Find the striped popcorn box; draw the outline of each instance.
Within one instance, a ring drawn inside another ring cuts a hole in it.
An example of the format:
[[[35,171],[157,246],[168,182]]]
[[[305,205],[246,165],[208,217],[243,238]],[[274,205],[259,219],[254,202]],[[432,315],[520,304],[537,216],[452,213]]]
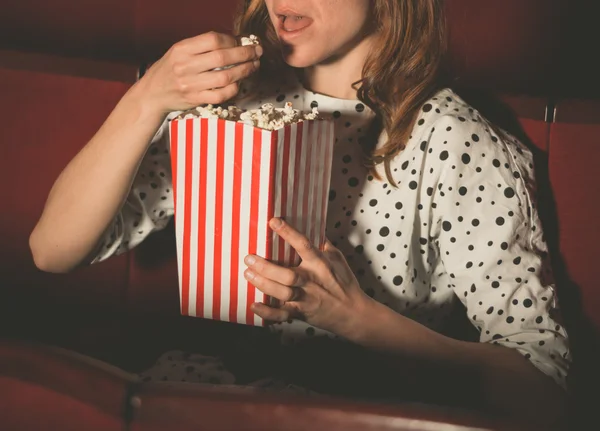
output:
[[[249,310],[253,302],[269,303],[269,299],[245,280],[243,274],[246,268],[243,261],[246,255],[255,254],[287,266],[299,265],[300,260],[296,252],[267,226],[273,216],[281,217],[309,238],[315,246],[322,247],[325,241],[325,227],[334,137],[333,122],[321,120],[299,122],[274,131],[263,130],[243,123],[219,119],[189,118],[173,120],[170,125],[175,208],[175,216],[181,313],[185,315],[251,325],[263,326],[265,322]]]

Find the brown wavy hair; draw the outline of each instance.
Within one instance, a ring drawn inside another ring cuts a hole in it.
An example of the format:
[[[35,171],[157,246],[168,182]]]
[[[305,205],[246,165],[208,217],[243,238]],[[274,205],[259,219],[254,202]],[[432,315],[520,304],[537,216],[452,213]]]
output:
[[[373,49],[365,62],[362,72],[362,79],[352,85],[357,91],[357,98],[375,112],[376,119],[364,146],[367,165],[374,176],[381,179],[375,169],[377,164],[384,163],[387,180],[395,186],[389,162],[405,148],[422,105],[444,85],[442,64],[446,49],[446,27],[443,11],[442,0],[372,0],[372,11],[377,49]],[[265,52],[261,61],[261,68],[255,79],[264,80],[281,74],[282,68],[290,68],[284,62],[280,52],[281,48],[275,29],[272,24],[264,0],[244,0],[235,20],[235,32],[239,35],[256,34],[260,39]],[[386,132],[388,141],[376,149],[377,139],[382,129]]]

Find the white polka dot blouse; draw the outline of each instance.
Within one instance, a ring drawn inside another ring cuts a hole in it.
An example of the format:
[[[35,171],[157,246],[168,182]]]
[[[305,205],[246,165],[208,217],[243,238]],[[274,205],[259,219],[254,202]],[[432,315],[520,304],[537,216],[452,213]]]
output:
[[[344,254],[366,293],[396,311],[440,332],[456,313],[465,314],[479,333],[480,341],[515,349],[563,387],[571,359],[566,332],[558,320],[556,294],[545,241],[536,205],[532,153],[510,134],[496,134],[485,119],[450,89],[441,90],[423,106],[406,147],[391,163],[395,188],[388,183],[383,169],[377,169],[383,180],[373,179],[364,166],[360,142],[373,120],[374,113],[358,100],[343,100],[308,91],[295,81],[263,89],[254,100],[239,101],[238,106],[249,109],[268,102],[281,107],[290,100],[296,108],[308,110],[317,105],[320,113],[334,117],[336,137],[327,222],[327,236]],[[127,201],[105,234],[93,263],[134,248],[153,232],[164,228],[174,213],[167,122],[179,113],[172,113],[157,132],[139,169]],[[273,329],[281,333],[283,342],[294,342],[299,338],[332,335],[299,321],[275,325]]]

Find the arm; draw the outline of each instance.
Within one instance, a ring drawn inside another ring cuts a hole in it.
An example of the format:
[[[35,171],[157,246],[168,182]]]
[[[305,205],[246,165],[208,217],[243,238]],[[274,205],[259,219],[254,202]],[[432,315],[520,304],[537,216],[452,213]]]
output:
[[[502,416],[506,416],[547,427],[555,426],[564,420],[566,395],[562,389],[514,350],[489,344],[459,341],[437,333],[373,300],[368,299],[353,325],[349,326],[346,338],[364,347],[381,353],[387,369],[395,370],[398,376],[392,379],[408,392],[427,401],[444,403],[452,400],[463,407],[477,406]]]
[[[500,417],[507,417],[522,424],[526,423],[529,429],[559,429],[565,417],[565,393],[556,383],[542,373],[516,350],[491,343],[475,343],[451,339],[397,313],[367,296],[359,285],[342,253],[328,242],[322,252],[315,249],[305,237],[283,221],[276,219],[269,225],[298,252],[302,259],[300,266],[293,268],[282,267],[257,256],[247,256],[245,277],[262,292],[281,301],[282,305],[275,307],[260,303],[253,304],[252,310],[264,319],[282,323],[291,318],[301,319],[314,326],[327,330],[355,343],[376,354],[365,363],[359,362],[363,372],[378,386],[377,393],[385,397],[479,409]],[[517,330],[516,337],[527,335],[527,331]],[[357,372],[352,368],[350,378]],[[544,363],[553,362],[549,357]],[[349,364],[338,364],[345,368]],[[525,346],[531,351],[533,346]]]
[[[44,210],[30,237],[30,245],[35,263],[41,269],[52,272],[68,272],[97,254],[98,245],[104,232],[110,237],[127,238],[126,229],[133,229],[132,221],[117,217],[129,193],[136,173],[153,137],[168,112],[187,109],[205,103],[220,103],[233,97],[238,91],[237,82],[256,70],[261,52],[254,47],[236,47],[235,39],[230,36],[208,33],[178,43],[160,60],[154,64],[142,80],[135,84],[122,99],[96,134],[63,171],[50,191]],[[131,213],[138,214],[149,208],[135,203],[135,196]],[[216,71],[212,70],[231,64],[240,64],[227,70]],[[113,241],[108,249],[113,250],[120,245]]]
[[[75,267],[94,250],[101,236],[115,216],[128,193],[134,175],[152,137],[162,122],[164,115],[158,110],[149,108],[144,102],[142,83],[133,86],[122,99],[96,134],[62,172],[51,189],[42,215],[30,237],[30,244],[35,263],[40,269],[53,272],[67,272]]]
[[[533,422],[551,422],[565,412],[565,395],[560,386],[564,386],[570,358],[565,329],[554,319],[556,300],[547,251],[533,196],[534,179],[529,152],[510,137],[496,142],[480,123],[461,123],[450,116],[439,120],[427,144],[434,161],[443,150],[450,154],[445,164],[433,163],[423,169],[434,174],[424,179],[435,192],[431,196],[423,194],[421,201],[431,214],[429,226],[420,236],[429,237],[448,279],[442,284],[449,284],[465,307],[469,320],[480,332],[480,344],[457,341],[436,333],[371,300],[347,337],[361,345],[402,358],[411,358],[414,379],[437,393],[450,389],[445,395],[455,397],[460,393],[497,411],[529,419]]]

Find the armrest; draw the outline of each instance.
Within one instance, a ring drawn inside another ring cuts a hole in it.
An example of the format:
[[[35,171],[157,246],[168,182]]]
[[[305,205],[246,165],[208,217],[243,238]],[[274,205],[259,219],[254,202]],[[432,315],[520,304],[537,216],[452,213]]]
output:
[[[133,431],[184,430],[316,430],[417,430],[451,430],[456,431],[479,430],[518,430],[514,426],[460,410],[413,404],[383,405],[321,397],[284,396],[252,388],[186,384],[150,383],[143,384],[133,375],[99,361],[63,349],[4,340],[0,344],[0,420],[4,430],[71,430],[121,430],[125,427]]]

